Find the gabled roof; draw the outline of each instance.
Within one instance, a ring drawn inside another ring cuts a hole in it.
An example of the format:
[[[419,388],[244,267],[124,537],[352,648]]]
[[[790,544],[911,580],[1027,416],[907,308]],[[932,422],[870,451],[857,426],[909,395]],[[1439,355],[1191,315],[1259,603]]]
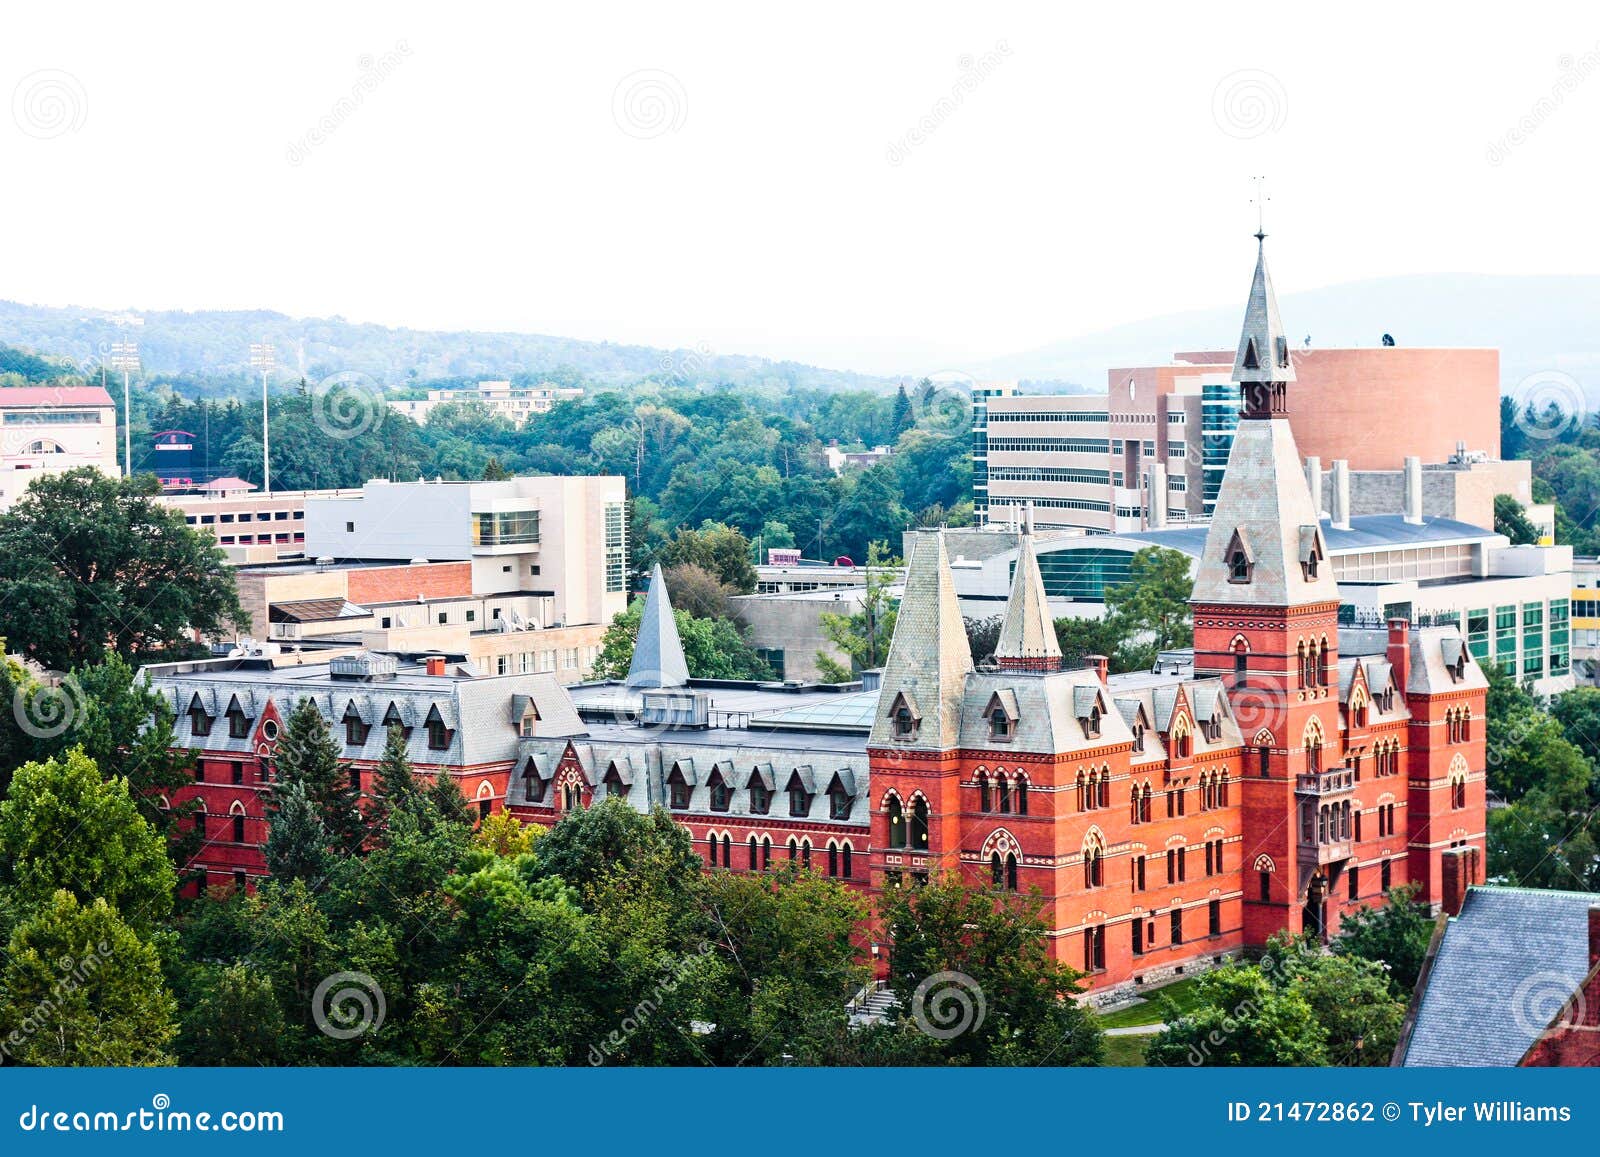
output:
[[[1018,719],[1018,704],[1015,690],[1011,688],[1000,688],[991,695],[988,703],[985,708],[985,714],[992,714],[993,707],[998,704],[1009,719],[1014,720]]]
[[[1196,571],[1192,600],[1202,603],[1243,604],[1280,607],[1339,600],[1332,566],[1319,566],[1316,578],[1306,578],[1301,563],[1313,544],[1324,542],[1291,428],[1286,418],[1242,420],[1236,431],[1220,491]],[[1253,557],[1248,582],[1231,582],[1228,555],[1236,536],[1246,542]]]
[[[832,793],[836,785],[846,795],[853,797],[857,794],[855,776],[853,770],[847,767],[841,767],[833,772],[829,779],[826,792]]]
[[[1272,282],[1264,254],[1264,235],[1258,233],[1258,260],[1254,272],[1231,379],[1239,383],[1294,382],[1295,375],[1288,349],[1287,337],[1280,318]]]
[[[629,687],[680,687],[687,685],[689,674],[661,566],[657,563],[652,571],[626,682]]]
[[[1031,535],[1025,533],[1021,537],[1012,583],[994,655],[1003,666],[1006,660],[1051,661],[1058,667],[1061,653]]]
[[[694,758],[677,758],[668,768],[668,781],[677,778],[690,787],[698,786]]]
[[[776,790],[775,777],[773,765],[769,762],[755,764],[744,786],[748,787],[758,784],[770,792]]]
[[[1487,679],[1466,648],[1458,628],[1446,626],[1412,628],[1409,641],[1410,655],[1407,692],[1447,692],[1488,687]],[[1459,660],[1464,660],[1462,677],[1458,683],[1448,669]]]
[[[794,767],[785,782],[785,790],[791,790],[797,781],[807,794],[816,794],[816,783],[813,767],[808,764]]]
[[[973,663],[942,533],[919,534],[907,570],[904,592],[881,682],[879,705],[869,743],[925,750],[947,750],[955,747],[960,733],[963,698]],[[925,713],[914,737],[896,738],[890,714],[897,695],[903,693]]]
[[[1600,894],[1476,886],[1469,889],[1460,915],[1448,921],[1422,990],[1402,1063],[1408,1067],[1515,1066],[1588,974],[1588,911],[1600,903]]]

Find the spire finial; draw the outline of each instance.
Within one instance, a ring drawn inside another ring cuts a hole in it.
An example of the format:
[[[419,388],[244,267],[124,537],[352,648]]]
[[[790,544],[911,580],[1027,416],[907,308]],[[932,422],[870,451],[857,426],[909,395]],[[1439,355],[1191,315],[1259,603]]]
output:
[[[1255,236],[1259,243],[1263,242],[1266,235],[1264,231],[1264,202],[1269,199],[1264,192],[1264,186],[1265,176],[1256,176],[1252,178],[1256,183],[1256,195],[1254,199],[1258,212],[1258,227]]]

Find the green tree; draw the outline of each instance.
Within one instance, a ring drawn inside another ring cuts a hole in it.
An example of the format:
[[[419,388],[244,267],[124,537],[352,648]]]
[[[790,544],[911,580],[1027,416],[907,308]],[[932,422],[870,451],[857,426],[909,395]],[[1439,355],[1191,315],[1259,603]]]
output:
[[[820,621],[825,636],[850,658],[851,667],[843,666],[825,652],[817,652],[816,660],[825,682],[837,683],[850,681],[856,670],[868,670],[880,667],[885,660],[893,633],[898,609],[888,592],[897,575],[890,567],[887,544],[874,542],[868,546],[866,575],[861,610],[850,614],[823,613]]]
[[[427,793],[428,801],[433,813],[439,821],[464,827],[471,827],[474,818],[469,804],[454,777],[441,771],[436,775]]]
[[[0,520],[0,634],[13,650],[50,669],[65,670],[98,663],[108,649],[126,657],[190,649],[192,629],[208,635],[225,633],[225,628],[248,629],[249,619],[239,604],[231,569],[217,544],[187,526],[181,513],[156,502],[160,482],[150,474],[114,479],[93,468],[84,467],[39,477]]]
[[[757,578],[751,559],[751,546],[745,535],[733,527],[708,520],[697,529],[681,528],[659,553],[657,559],[664,568],[686,563],[693,564],[713,574],[737,593],[750,593],[755,590]]]
[[[1525,509],[1514,496],[1507,494],[1497,494],[1494,499],[1493,511],[1494,531],[1508,537],[1513,545],[1536,544],[1540,537],[1538,529],[1527,516]]]
[[[1390,890],[1385,905],[1357,910],[1341,918],[1340,932],[1331,945],[1335,953],[1358,958],[1385,967],[1394,995],[1407,998],[1415,987],[1435,926],[1427,905],[1417,902],[1418,886],[1410,885]]]
[[[302,698],[283,725],[275,756],[274,808],[281,806],[280,797],[297,783],[316,811],[330,843],[330,848],[337,856],[357,852],[368,834],[366,821],[359,804],[360,794],[353,782],[349,766],[341,761],[333,732],[312,698]]]
[[[984,1065],[1095,1065],[1102,1059],[1103,1037],[1091,1015],[1074,1001],[1080,975],[1051,958],[1042,899],[980,891],[950,876],[921,887],[887,891],[880,900],[880,916],[890,941],[890,981],[910,1022],[954,1035],[940,1042],[939,1051],[948,1062]]]
[[[1129,582],[1108,585],[1105,592],[1107,618],[1120,629],[1125,639],[1151,642],[1158,651],[1191,646],[1193,638],[1189,604],[1193,585],[1189,572],[1190,558],[1181,552],[1161,547],[1146,547],[1135,552],[1130,559]]]
[[[283,1063],[283,1040],[287,1027],[270,978],[263,971],[241,962],[227,965],[204,965],[199,968],[201,975],[183,1015],[176,1050],[183,1064],[215,1066],[271,1066]]]
[[[1271,938],[1259,968],[1277,988],[1294,988],[1311,1008],[1326,1037],[1327,1063],[1339,1066],[1387,1066],[1397,1044],[1409,993],[1396,992],[1385,964],[1351,954],[1329,956],[1315,938],[1278,933]]]
[[[314,887],[323,880],[329,865],[329,836],[317,808],[311,801],[303,782],[293,781],[275,788],[264,852],[268,869],[273,878],[286,883],[293,880],[305,880]]]
[[[1209,971],[1197,981],[1198,1003],[1190,1012],[1180,1012],[1167,997],[1163,999],[1165,1029],[1146,1047],[1145,1062],[1152,1066],[1318,1066],[1328,1064],[1327,1033],[1304,994],[1294,985],[1275,986],[1254,965],[1230,964]]]
[[[58,890],[66,890],[85,903],[104,898],[134,930],[144,933],[157,926],[170,912],[177,879],[160,835],[140,816],[125,780],[103,781],[96,765],[76,747],[60,758],[24,764],[15,772],[7,799],[0,805],[0,867],[17,900],[25,909],[46,904]]]
[[[158,953],[135,933],[102,897],[81,905],[77,896],[65,889],[56,891],[10,938],[0,982],[0,1051],[11,1061],[31,1066],[154,1066],[174,1063],[166,1049],[176,1033],[175,1002],[165,988]]]
[[[727,618],[701,619],[675,608],[674,614],[689,673],[692,678],[736,679],[771,679],[772,670],[750,645],[737,625]],[[591,677],[598,679],[625,679],[630,666],[644,603],[642,597],[613,619],[603,636]]]
[[[681,896],[688,895],[701,875],[701,861],[692,848],[689,834],[662,808],[643,814],[620,799],[598,800],[594,806],[567,813],[537,844],[535,876],[555,876],[582,892],[616,869],[637,877],[647,870]]]
[[[408,740],[402,727],[392,723],[387,730],[384,750],[375,774],[373,808],[381,820],[390,821],[397,811],[415,811],[423,793],[417,784],[413,767],[408,752]]]
[[[916,425],[911,401],[904,384],[901,383],[894,400],[890,421],[889,439],[891,443]]]
[[[508,479],[511,475],[504,467],[497,456],[491,456],[484,466],[481,477],[483,481],[499,481]]]

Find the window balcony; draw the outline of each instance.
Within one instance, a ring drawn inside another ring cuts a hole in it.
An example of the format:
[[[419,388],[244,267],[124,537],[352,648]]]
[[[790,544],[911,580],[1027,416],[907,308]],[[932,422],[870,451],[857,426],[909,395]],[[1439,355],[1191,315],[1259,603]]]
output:
[[[1342,767],[1315,773],[1296,775],[1296,791],[1297,795],[1321,798],[1340,794],[1354,790],[1355,784],[1354,771],[1350,768]]]

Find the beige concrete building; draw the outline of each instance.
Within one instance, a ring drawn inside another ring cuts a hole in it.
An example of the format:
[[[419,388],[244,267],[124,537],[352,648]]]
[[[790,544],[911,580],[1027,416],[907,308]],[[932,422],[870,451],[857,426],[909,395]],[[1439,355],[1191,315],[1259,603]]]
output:
[[[112,477],[119,477],[116,411],[109,393],[97,386],[33,386],[0,388],[0,512],[12,505],[32,481],[42,475],[89,465]]]

